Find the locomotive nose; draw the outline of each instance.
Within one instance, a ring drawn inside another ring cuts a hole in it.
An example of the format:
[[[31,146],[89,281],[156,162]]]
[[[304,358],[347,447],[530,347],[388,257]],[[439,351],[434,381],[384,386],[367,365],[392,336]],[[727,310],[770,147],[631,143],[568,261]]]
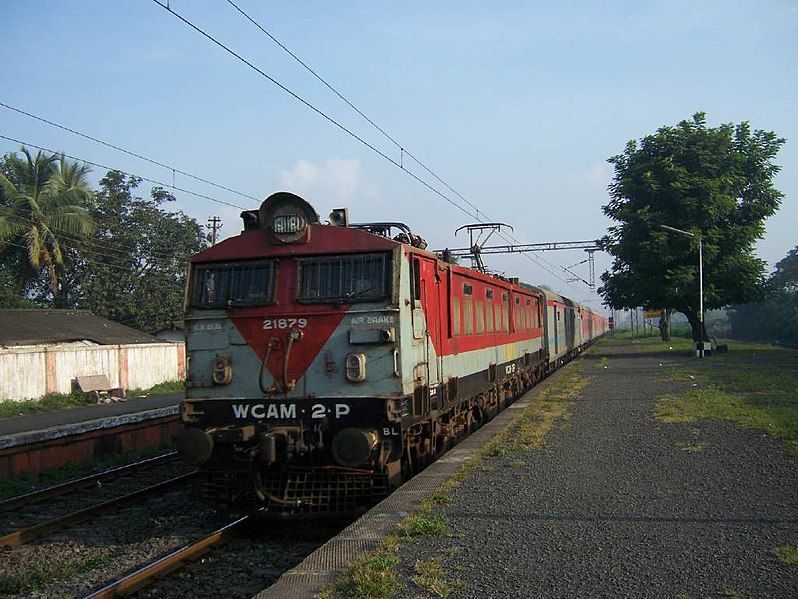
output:
[[[379,436],[376,431],[353,428],[346,428],[337,433],[333,440],[331,449],[333,457],[337,464],[344,467],[355,468],[363,465],[369,461],[373,452],[379,441]]]

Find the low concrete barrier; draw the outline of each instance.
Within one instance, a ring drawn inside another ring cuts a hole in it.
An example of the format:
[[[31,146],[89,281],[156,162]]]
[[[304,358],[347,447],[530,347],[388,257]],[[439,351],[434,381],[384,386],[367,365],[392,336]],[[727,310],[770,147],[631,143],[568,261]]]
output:
[[[179,405],[158,409],[119,415],[35,431],[23,432],[0,437],[0,481],[22,474],[37,475],[42,469],[107,457],[111,453],[145,449],[171,441],[182,427],[179,415]]]

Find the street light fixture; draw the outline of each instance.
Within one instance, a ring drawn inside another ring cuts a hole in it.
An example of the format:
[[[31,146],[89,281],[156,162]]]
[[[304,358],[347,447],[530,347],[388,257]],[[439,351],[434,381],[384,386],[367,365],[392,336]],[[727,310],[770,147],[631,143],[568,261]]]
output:
[[[703,282],[703,261],[702,238],[700,234],[690,232],[666,225],[662,224],[660,226],[664,229],[691,237],[698,237],[699,253],[699,299],[700,303],[699,320],[701,327],[700,333],[701,341],[697,346],[697,355],[702,358],[706,349],[703,338],[704,322]]]

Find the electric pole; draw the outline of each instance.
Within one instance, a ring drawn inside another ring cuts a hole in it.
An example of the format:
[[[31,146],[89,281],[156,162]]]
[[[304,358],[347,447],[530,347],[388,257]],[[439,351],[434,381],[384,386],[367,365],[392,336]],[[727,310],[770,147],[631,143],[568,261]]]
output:
[[[214,217],[209,217],[208,222],[211,229],[211,240],[212,246],[216,244],[217,238],[217,232],[220,228],[221,224],[221,219],[216,216],[212,216]]]

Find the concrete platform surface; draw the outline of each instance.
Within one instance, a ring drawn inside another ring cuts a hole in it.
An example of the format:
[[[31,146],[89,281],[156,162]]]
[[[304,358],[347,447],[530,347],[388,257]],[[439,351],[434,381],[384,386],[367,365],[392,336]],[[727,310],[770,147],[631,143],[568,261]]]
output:
[[[108,404],[90,405],[47,412],[26,414],[21,416],[8,418],[0,418],[0,437],[36,431],[47,430],[100,419],[108,418],[178,406],[184,397],[183,392],[135,398],[131,398],[124,402],[117,402]]]
[[[656,405],[664,394],[678,393],[689,383],[700,388],[707,383],[699,377],[689,382],[682,368],[697,368],[694,358],[668,351],[644,352],[628,341],[610,340],[599,345],[581,360],[582,397],[570,405],[571,417],[550,431],[544,445],[533,451],[486,458],[481,468],[451,492],[451,502],[440,509],[455,536],[418,538],[401,546],[397,573],[406,586],[394,597],[409,598],[428,594],[417,583],[417,564],[438,563],[450,582],[451,599],[498,597],[798,597],[798,570],[777,560],[774,548],[798,545],[798,459],[762,431],[743,428],[727,421],[700,420],[684,423],[664,423],[655,418]],[[726,368],[747,366],[729,354],[711,360],[723,360]],[[760,361],[752,361],[748,368],[761,368]]]

